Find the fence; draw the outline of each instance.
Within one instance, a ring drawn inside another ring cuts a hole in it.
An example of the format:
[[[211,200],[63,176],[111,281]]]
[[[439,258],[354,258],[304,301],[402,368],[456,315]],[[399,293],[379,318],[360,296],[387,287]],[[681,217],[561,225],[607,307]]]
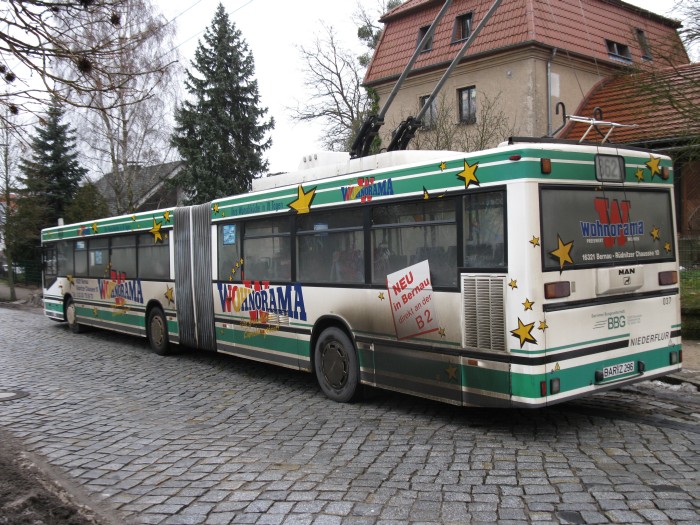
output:
[[[42,282],[42,266],[40,261],[19,261],[13,263],[13,271],[14,283],[20,285],[28,286],[32,285],[36,286],[40,286]],[[2,264],[0,267],[0,279],[8,280],[9,268],[7,264]]]

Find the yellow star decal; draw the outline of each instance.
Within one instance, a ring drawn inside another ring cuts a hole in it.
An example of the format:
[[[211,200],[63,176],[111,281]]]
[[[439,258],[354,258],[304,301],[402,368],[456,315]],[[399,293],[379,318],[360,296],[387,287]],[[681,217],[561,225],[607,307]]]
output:
[[[219,207],[218,203],[216,203],[213,205],[213,209],[214,213],[218,214],[219,212]]]
[[[430,196],[426,188],[424,186],[423,189],[423,199],[425,200],[429,200]]]
[[[540,321],[538,329],[544,332],[548,327],[546,321]]]
[[[438,333],[441,338],[445,338],[446,336],[446,331],[444,327],[440,327],[438,330]]]
[[[75,285],[75,283],[74,276],[70,274],[69,273],[66,277],[67,281],[69,282],[71,286]]]
[[[384,292],[380,292],[378,295],[378,297],[381,301],[385,300]]]
[[[137,220],[136,215],[132,215],[131,219],[133,220],[131,221],[135,221]]]
[[[443,171],[446,169],[446,163],[444,161],[439,164],[439,167],[442,172]]]
[[[534,246],[535,247],[540,246],[540,238],[533,235],[532,239],[528,242]]]
[[[165,298],[169,301],[168,302],[170,306],[174,301],[174,288],[169,287],[166,283],[166,291],[164,294]]]
[[[517,280],[511,279],[508,285],[513,290],[517,288]]]
[[[650,154],[650,160],[644,164],[650,169],[651,173],[651,179],[655,175],[661,175],[661,171],[659,166],[661,158],[657,158]]]
[[[573,260],[571,259],[570,252],[573,246],[573,241],[567,243],[563,243],[562,239],[558,236],[558,248],[549,253],[559,259],[560,270],[563,270],[564,264],[568,262],[568,263],[573,264]]]
[[[653,240],[659,240],[660,235],[660,231],[658,227],[654,226],[650,233],[650,236],[651,234]]]
[[[155,217],[153,220],[153,226],[151,230],[148,231],[154,235],[154,244],[158,241],[163,242],[163,238],[162,234],[160,230],[161,230],[162,223],[156,221]]]
[[[96,222],[92,224],[92,229],[94,233],[97,233],[98,231],[98,226]]]
[[[307,192],[304,191],[300,184],[298,187],[298,194],[297,199],[292,202],[288,206],[293,209],[299,214],[309,213],[312,201],[315,195],[316,189],[315,187]]]
[[[667,253],[670,253],[671,251],[671,244],[668,242],[667,242],[664,244],[664,248]]]
[[[458,368],[451,364],[450,366],[445,369],[448,378],[448,382],[452,380],[457,381],[457,374]]]
[[[478,168],[478,161],[473,165],[469,165],[465,159],[464,164],[464,170],[456,175],[457,177],[463,179],[465,183],[465,189],[468,189],[472,183],[477,186],[481,184],[475,174],[475,173]]]
[[[166,211],[163,216],[165,222],[170,222],[170,211]]]
[[[532,307],[535,303],[526,298],[525,302],[521,303],[524,307],[525,311],[530,310],[532,310]]]
[[[98,316],[98,312],[97,308],[93,308],[93,315],[96,319]]]
[[[643,182],[644,180],[644,170],[640,168],[638,168],[635,173],[635,177],[637,178],[638,182]]]
[[[535,323],[523,324],[519,317],[518,320],[518,328],[510,331],[514,338],[515,337],[519,339],[520,343],[520,347],[522,348],[526,342],[537,344],[537,341],[531,333]]]

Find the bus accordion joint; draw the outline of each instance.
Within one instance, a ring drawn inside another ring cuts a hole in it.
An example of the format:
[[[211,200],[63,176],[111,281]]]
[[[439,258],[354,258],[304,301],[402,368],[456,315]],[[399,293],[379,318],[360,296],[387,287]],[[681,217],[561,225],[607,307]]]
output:
[[[567,297],[571,295],[571,281],[559,281],[555,282],[545,283],[544,287],[545,295],[545,299],[553,299]]]
[[[660,286],[674,285],[678,283],[678,276],[677,271],[673,270],[669,271],[665,271],[659,272],[658,277],[658,282]]]

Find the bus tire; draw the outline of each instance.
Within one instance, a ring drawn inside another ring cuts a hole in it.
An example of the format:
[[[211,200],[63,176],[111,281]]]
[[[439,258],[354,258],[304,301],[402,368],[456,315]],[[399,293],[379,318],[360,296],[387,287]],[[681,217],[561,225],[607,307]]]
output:
[[[320,387],[326,396],[336,402],[345,403],[354,399],[359,392],[359,365],[355,347],[345,332],[335,327],[329,327],[322,332],[316,344],[314,356],[315,373]]]
[[[65,318],[71,331],[76,334],[83,332],[84,328],[77,321],[77,314],[75,304],[72,298],[70,297],[66,300],[65,307]]]
[[[169,355],[169,340],[167,320],[163,311],[160,307],[154,307],[148,312],[147,327],[147,339],[152,350],[158,355]]]

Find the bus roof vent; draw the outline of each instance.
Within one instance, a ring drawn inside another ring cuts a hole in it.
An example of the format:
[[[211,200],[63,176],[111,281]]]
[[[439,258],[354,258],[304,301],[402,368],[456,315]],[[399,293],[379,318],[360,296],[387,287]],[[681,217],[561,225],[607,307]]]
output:
[[[479,275],[463,275],[462,280],[463,314],[463,346],[477,349],[502,352],[506,352],[505,329],[505,316],[504,301],[506,286],[506,280],[504,276]]]

